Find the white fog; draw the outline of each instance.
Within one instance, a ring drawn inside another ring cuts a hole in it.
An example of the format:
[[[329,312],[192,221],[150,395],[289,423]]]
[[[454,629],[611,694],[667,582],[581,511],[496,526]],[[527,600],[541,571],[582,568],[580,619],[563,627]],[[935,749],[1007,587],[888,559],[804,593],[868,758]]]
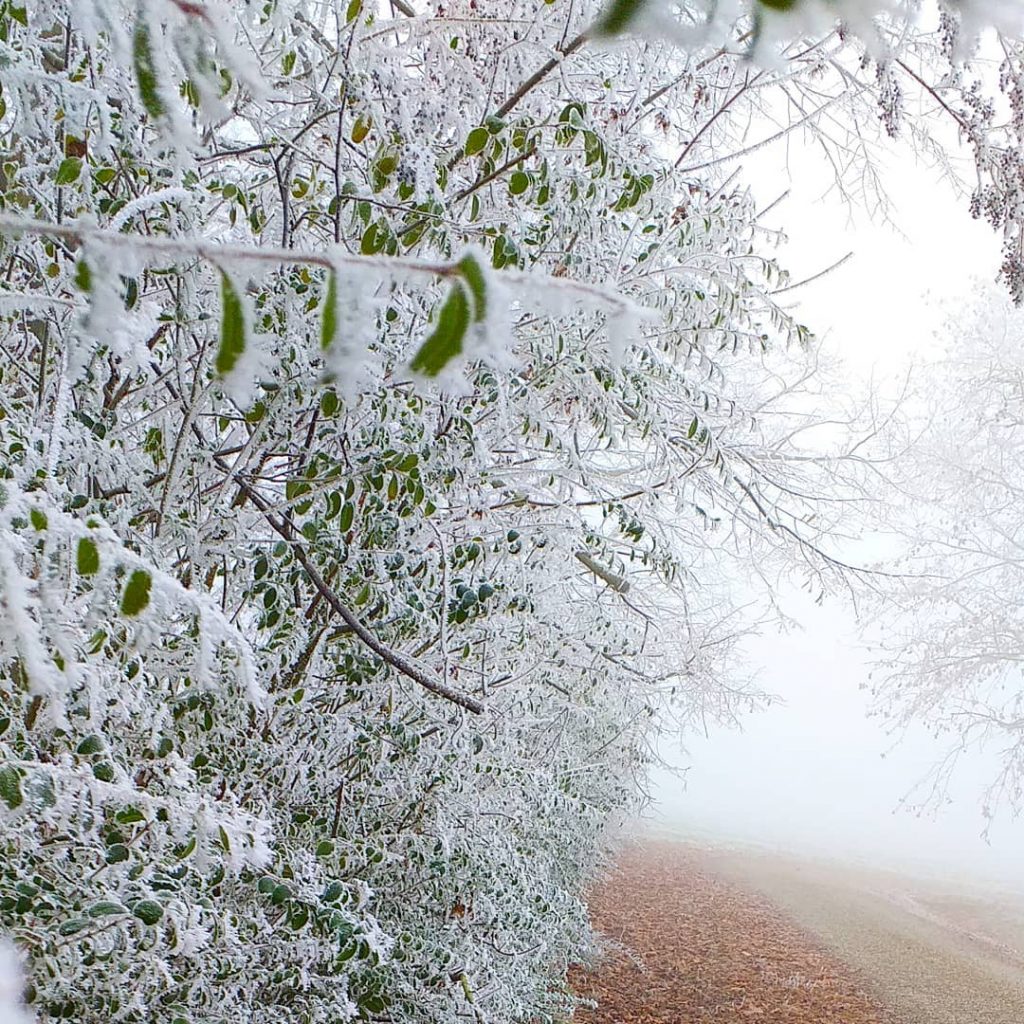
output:
[[[904,806],[902,798],[921,794],[917,786],[946,753],[949,745],[920,729],[888,737],[878,718],[868,718],[870,657],[858,634],[851,609],[830,598],[821,606],[799,590],[784,594],[787,609],[803,626],[781,634],[769,630],[743,644],[750,665],[764,666],[757,681],[781,701],[767,710],[746,715],[737,729],[711,726],[707,737],[694,736],[683,754],[668,747],[661,754],[685,774],[661,770],[654,776],[652,821],[663,828],[878,863],[1011,882],[1024,889],[1024,823],[1003,816],[990,823],[981,814],[984,792],[997,770],[997,757],[973,750],[962,754],[946,799],[936,808],[917,812]],[[981,832],[991,824],[987,842]]]
[[[779,603],[795,625],[784,631],[768,626],[742,644],[742,662],[778,703],[742,717],[736,727],[714,726],[688,740],[685,750],[664,742],[661,755],[672,768],[657,770],[653,778],[651,819],[658,827],[872,862],[1009,882],[1024,889],[1024,823],[1005,812],[990,821],[982,815],[986,791],[998,771],[1000,746],[972,747],[958,756],[956,772],[941,786],[942,798],[919,805],[932,791],[932,773],[955,742],[918,726],[893,731],[871,711],[872,631],[841,593],[821,602],[792,584],[780,590]],[[945,322],[993,272],[997,261],[987,226],[972,218],[936,169],[903,144],[885,146],[887,223],[871,219],[856,195],[843,200],[817,150],[798,139],[765,150],[744,161],[744,175],[756,183],[778,181],[782,165],[791,183],[776,220],[785,224],[784,260],[797,283],[851,254],[842,265],[792,293],[798,314],[821,327],[828,357],[839,359],[850,394],[896,397],[914,363],[947,342]],[[842,557],[853,565],[883,568],[892,548],[883,538],[865,536],[842,547]],[[758,183],[754,188],[765,205],[777,197]]]

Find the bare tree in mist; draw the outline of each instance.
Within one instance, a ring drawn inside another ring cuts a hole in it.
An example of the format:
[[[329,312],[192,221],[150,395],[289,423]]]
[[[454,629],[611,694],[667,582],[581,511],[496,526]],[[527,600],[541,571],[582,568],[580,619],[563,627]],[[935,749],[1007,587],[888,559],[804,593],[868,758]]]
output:
[[[953,773],[962,754],[982,748],[999,752],[999,769],[984,795],[983,812],[988,818],[1001,807],[1015,814],[1024,809],[1024,495],[1024,316],[999,295],[982,289],[972,306],[947,321],[944,351],[916,368],[902,418],[901,456],[888,465],[889,479],[877,526],[900,549],[895,576],[876,576],[877,621],[882,638],[872,689],[876,708],[896,733],[923,722],[949,744],[945,755],[910,799],[931,807],[945,800]]]

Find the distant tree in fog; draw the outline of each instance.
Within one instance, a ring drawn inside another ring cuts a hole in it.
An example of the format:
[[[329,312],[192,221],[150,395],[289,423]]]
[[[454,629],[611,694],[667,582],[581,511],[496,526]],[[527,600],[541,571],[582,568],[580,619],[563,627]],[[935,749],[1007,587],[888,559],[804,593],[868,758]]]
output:
[[[914,369],[903,421],[902,452],[890,465],[890,487],[878,527],[898,538],[903,550],[895,568],[903,575],[881,579],[880,625],[883,641],[873,685],[876,707],[896,730],[922,721],[950,742],[946,756],[935,768],[919,795],[925,804],[942,801],[960,755],[978,745],[999,752],[1001,768],[985,796],[984,812],[991,816],[1001,805],[1016,813],[1024,809],[1024,316],[992,289],[981,290],[970,308],[951,317],[944,331],[944,349]]]

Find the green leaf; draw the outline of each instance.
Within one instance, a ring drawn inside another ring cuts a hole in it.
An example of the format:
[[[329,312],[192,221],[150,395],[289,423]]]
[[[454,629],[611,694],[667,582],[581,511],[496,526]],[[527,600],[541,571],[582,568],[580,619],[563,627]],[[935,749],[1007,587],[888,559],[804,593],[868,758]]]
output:
[[[338,326],[338,298],[337,275],[335,271],[331,270],[328,275],[327,288],[323,306],[321,329],[321,349],[328,349],[336,339]]]
[[[88,576],[95,575],[100,569],[100,560],[98,548],[95,542],[90,538],[79,538],[76,555],[76,568],[79,576]]]
[[[9,809],[14,810],[23,803],[20,781],[20,774],[17,768],[12,765],[2,765],[0,769],[0,799],[6,804]]]
[[[331,881],[325,888],[321,898],[325,902],[330,902],[339,898],[345,891],[345,887],[342,882],[335,881]]]
[[[90,734],[84,738],[78,745],[76,749],[77,753],[84,756],[89,756],[101,752],[104,748],[104,743],[102,737],[97,734]]]
[[[105,855],[105,859],[108,864],[114,864],[123,862],[128,860],[129,856],[129,851],[126,845],[122,843],[115,843],[107,848]]]
[[[226,375],[232,371],[245,350],[246,344],[244,315],[241,301],[229,277],[221,272],[221,304],[222,314],[220,343],[215,360],[216,371],[222,375]]]
[[[346,23],[350,23],[361,13],[362,7],[362,0],[350,0],[346,12]]]
[[[133,38],[133,59],[135,73],[143,106],[147,114],[155,120],[165,116],[166,106],[160,94],[150,38],[149,28],[143,16],[139,16],[135,24]]]
[[[509,190],[512,195],[519,195],[525,192],[529,188],[530,182],[529,176],[526,172],[520,171],[516,171],[511,177],[509,183]]]
[[[80,175],[82,167],[82,160],[75,157],[68,157],[63,159],[59,166],[55,177],[55,181],[58,186],[69,185],[75,183],[78,179]]]
[[[472,319],[476,322],[481,322],[486,318],[487,308],[487,292],[486,279],[480,264],[476,257],[471,254],[467,254],[458,262],[458,268],[468,287],[472,298],[474,307]]]
[[[465,289],[460,283],[455,282],[441,308],[435,329],[424,342],[411,360],[410,369],[427,377],[436,377],[450,361],[462,352],[463,341],[470,322],[469,303]]]
[[[92,281],[91,270],[87,262],[83,258],[79,258],[76,262],[73,280],[76,287],[81,291],[87,294],[91,291]]]
[[[372,119],[360,115],[356,120],[353,125],[351,133],[351,139],[354,143],[359,144],[364,141],[372,127]]]
[[[377,222],[372,222],[366,229],[361,239],[360,250],[363,255],[374,255],[380,252],[384,247],[386,240],[386,232],[379,229]]]
[[[579,102],[571,102],[564,107],[559,116],[559,123],[568,126],[574,130],[578,130],[584,127],[584,123],[585,106]]]
[[[340,401],[335,390],[328,389],[321,395],[320,404],[320,411],[323,416],[327,418],[333,417],[337,412],[340,406]]]
[[[489,141],[490,134],[486,127],[480,126],[471,130],[467,138],[465,145],[465,153],[468,157],[474,155],[482,151]]]
[[[29,515],[30,521],[34,529],[40,532],[47,530],[48,521],[44,512],[37,508],[31,508]]]
[[[125,909],[121,904],[111,901],[99,901],[88,908],[86,912],[88,916],[93,918],[116,915],[126,913]]]
[[[35,772],[27,777],[25,781],[25,794],[30,803],[35,809],[53,807],[56,803],[56,794],[52,778],[44,772]]]
[[[697,418],[694,418],[691,423],[687,432],[687,438],[692,439],[696,434],[699,426]]]
[[[136,569],[131,574],[123,594],[121,605],[121,612],[125,615],[132,617],[141,613],[149,605],[152,578],[149,573],[141,569]]]
[[[342,533],[346,533],[351,528],[354,518],[354,505],[350,502],[346,502],[343,507],[340,515],[339,524],[339,528]]]
[[[140,920],[147,926],[153,926],[163,917],[163,909],[159,904],[152,900],[141,900],[136,903],[132,909],[133,915]]]
[[[647,4],[648,0],[611,0],[597,20],[592,31],[595,36],[612,36],[621,34],[627,30],[640,12]]]

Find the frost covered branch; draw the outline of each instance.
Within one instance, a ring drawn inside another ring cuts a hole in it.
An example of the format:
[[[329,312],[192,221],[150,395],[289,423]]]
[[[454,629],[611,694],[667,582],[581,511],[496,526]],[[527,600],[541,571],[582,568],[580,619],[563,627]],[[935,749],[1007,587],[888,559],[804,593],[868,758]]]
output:
[[[417,665],[405,655],[390,648],[378,639],[342,601],[324,579],[301,542],[296,539],[296,532],[288,521],[280,519],[273,514],[271,507],[251,485],[237,474],[231,476],[242,490],[264,515],[267,522],[289,545],[317,592],[331,607],[361,641],[390,666],[425,689],[475,714],[482,714],[485,710],[485,704],[452,688]],[[229,468],[221,463],[226,472]]]

